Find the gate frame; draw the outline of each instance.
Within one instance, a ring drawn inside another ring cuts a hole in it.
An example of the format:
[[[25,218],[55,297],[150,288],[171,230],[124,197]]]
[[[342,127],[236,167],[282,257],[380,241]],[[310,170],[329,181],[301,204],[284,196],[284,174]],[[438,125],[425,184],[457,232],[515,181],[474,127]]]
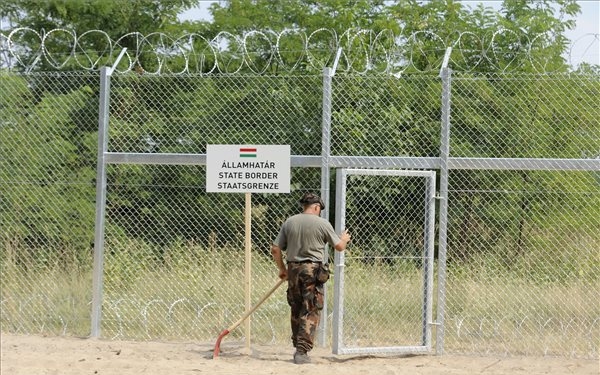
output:
[[[423,264],[423,294],[422,317],[422,346],[402,346],[353,348],[345,347],[343,342],[344,290],[344,267],[345,253],[336,251],[335,256],[333,324],[332,333],[332,354],[366,354],[385,353],[402,354],[429,353],[432,348],[432,326],[437,324],[432,321],[433,315],[433,294],[435,227],[436,171],[414,170],[365,169],[351,169],[341,168],[336,170],[336,214],[335,227],[337,232],[341,232],[345,226],[346,188],[347,175],[414,177],[422,177],[427,179],[425,206],[426,210],[424,230],[424,241],[423,256],[426,260]]]

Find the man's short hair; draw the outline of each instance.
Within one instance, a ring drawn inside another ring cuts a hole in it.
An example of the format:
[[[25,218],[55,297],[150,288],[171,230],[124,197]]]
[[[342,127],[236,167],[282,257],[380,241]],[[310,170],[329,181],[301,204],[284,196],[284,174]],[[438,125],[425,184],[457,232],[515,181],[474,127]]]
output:
[[[323,201],[318,195],[311,193],[307,193],[302,196],[300,203],[301,204],[303,208],[304,207],[314,204],[319,204],[322,211],[325,207],[325,205]]]

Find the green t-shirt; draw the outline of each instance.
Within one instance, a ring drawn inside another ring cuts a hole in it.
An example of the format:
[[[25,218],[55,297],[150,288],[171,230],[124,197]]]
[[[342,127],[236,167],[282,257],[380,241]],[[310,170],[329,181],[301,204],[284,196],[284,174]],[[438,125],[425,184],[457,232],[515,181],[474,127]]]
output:
[[[326,242],[333,247],[341,241],[331,224],[326,220],[317,215],[311,214],[300,213],[289,218],[284,222],[276,239],[273,243],[286,252],[286,261],[291,262],[311,261],[322,262],[324,259],[324,251]]]

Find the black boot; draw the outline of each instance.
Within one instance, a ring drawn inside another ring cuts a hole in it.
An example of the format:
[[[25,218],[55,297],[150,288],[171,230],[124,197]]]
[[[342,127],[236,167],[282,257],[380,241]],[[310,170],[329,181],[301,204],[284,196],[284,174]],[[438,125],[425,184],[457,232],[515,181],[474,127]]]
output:
[[[311,363],[311,359],[310,358],[306,352],[300,351],[297,350],[294,355],[294,363],[297,364],[306,364]]]

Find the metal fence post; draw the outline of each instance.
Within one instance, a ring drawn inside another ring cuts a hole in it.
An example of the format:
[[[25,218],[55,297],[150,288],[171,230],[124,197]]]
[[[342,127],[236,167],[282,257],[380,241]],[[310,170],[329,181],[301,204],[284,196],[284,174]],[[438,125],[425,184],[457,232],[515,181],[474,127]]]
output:
[[[438,302],[436,324],[437,322],[436,337],[436,355],[442,355],[444,346],[444,325],[445,303],[445,294],[447,247],[448,183],[448,162],[450,147],[450,118],[451,106],[450,102],[451,98],[451,71],[445,63],[441,70],[442,88],[442,105],[441,112],[442,116],[441,129],[440,164],[440,189],[439,196],[440,200],[439,211],[439,236],[438,269]],[[450,56],[447,50],[447,56]]]
[[[333,72],[332,68],[326,67],[323,70],[323,74],[322,127],[321,171],[321,190],[320,194],[325,203],[325,207],[321,216],[327,219],[329,218],[330,188],[330,161],[331,113],[332,92],[331,87]],[[328,313],[327,306],[327,293],[325,290],[324,301],[324,306],[321,312],[321,319],[319,325],[317,340],[321,347],[325,346],[325,334],[327,327],[327,318]],[[326,249],[328,248],[326,244]]]
[[[96,186],[96,208],[93,273],[93,290],[91,332],[91,337],[99,338],[101,333],[100,327],[101,323],[102,295],[103,285],[103,265],[106,191],[106,166],[105,155],[107,151],[108,141],[108,129],[110,90],[110,76],[112,69],[108,67],[102,67],[100,74],[100,85],[98,143],[97,171]]]

